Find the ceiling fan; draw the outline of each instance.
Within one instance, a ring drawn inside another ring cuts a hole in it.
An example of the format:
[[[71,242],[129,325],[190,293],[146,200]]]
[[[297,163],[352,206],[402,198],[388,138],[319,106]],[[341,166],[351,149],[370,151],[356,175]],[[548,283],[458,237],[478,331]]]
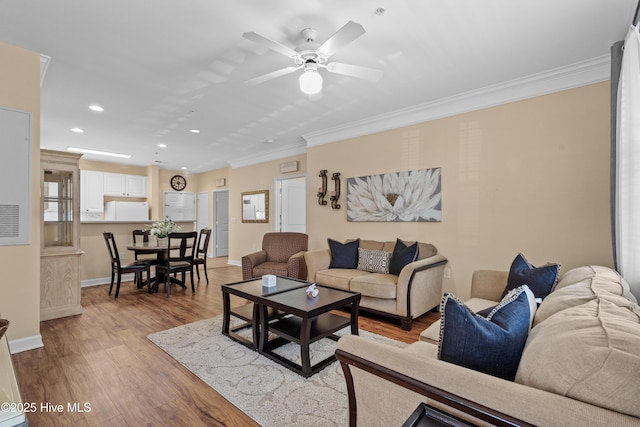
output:
[[[302,29],[301,33],[305,42],[293,49],[254,32],[245,32],[243,37],[284,55],[292,59],[295,65],[278,70],[256,77],[245,82],[250,85],[256,85],[281,76],[292,73],[300,69],[305,69],[300,78],[300,89],[307,94],[312,95],[320,92],[322,88],[322,76],[318,71],[321,67],[332,73],[345,75],[373,81],[378,81],[382,77],[383,71],[376,69],[337,62],[327,62],[332,55],[365,33],[364,29],[361,24],[349,21],[321,45],[316,43],[317,31],[311,28]]]

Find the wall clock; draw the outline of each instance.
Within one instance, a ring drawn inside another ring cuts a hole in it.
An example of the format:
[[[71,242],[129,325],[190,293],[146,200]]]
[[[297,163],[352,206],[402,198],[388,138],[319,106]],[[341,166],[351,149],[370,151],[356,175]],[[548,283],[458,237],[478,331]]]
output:
[[[170,183],[172,188],[177,191],[181,191],[185,189],[187,184],[187,183],[186,179],[182,176],[180,175],[176,175],[171,178]]]

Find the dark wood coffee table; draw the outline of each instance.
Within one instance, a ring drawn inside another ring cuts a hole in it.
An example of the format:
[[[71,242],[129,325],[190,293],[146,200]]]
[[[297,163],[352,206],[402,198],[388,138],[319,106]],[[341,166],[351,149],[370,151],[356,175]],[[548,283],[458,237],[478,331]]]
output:
[[[334,333],[348,326],[351,326],[351,334],[358,335],[358,313],[361,294],[322,286],[317,286],[319,293],[317,297],[308,297],[304,288],[296,288],[280,293],[258,296],[257,301],[260,312],[260,322],[259,351],[266,356],[299,374],[306,378],[321,370],[336,359],[335,353],[311,367],[309,345],[323,338],[339,339]],[[300,344],[301,364],[296,363],[274,352],[276,348],[289,342]],[[350,317],[346,317],[335,314],[329,311],[345,307],[350,307]],[[270,309],[281,314],[274,319],[270,317]],[[278,338],[269,341],[269,333],[275,334]]]
[[[300,280],[282,277],[277,276],[275,287],[263,287],[261,278],[221,285],[223,300],[223,320],[222,333],[240,343],[258,351],[258,346],[260,334],[258,305],[257,304],[258,297],[266,296],[288,291],[292,289],[309,287],[309,283]],[[253,303],[231,308],[230,301],[230,295],[235,295]],[[237,330],[252,327],[252,341],[236,333]],[[231,328],[230,325],[230,320],[231,316],[239,318],[246,322]],[[277,317],[277,313],[270,309],[266,317],[271,318]]]

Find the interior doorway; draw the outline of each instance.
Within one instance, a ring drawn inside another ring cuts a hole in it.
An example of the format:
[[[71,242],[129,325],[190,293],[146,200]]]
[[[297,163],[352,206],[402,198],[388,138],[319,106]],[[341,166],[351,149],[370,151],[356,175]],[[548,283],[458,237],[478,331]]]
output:
[[[306,233],[306,176],[299,176],[289,178],[276,178],[274,187],[275,189],[275,231],[280,232],[288,231]]]
[[[212,256],[217,257],[228,256],[229,250],[228,240],[229,226],[229,194],[228,190],[213,191],[213,229],[214,237],[213,239]]]

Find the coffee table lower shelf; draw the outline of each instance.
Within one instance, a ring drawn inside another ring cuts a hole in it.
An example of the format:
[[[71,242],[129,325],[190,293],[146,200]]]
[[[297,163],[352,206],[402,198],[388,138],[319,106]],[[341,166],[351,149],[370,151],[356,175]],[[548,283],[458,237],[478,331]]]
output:
[[[311,366],[310,362],[309,345],[323,338],[327,338],[337,341],[339,337],[333,333],[351,325],[350,319],[331,313],[324,313],[306,321],[299,317],[293,315],[284,317],[268,323],[265,331],[265,338],[270,332],[278,337],[261,344],[261,353],[306,378],[318,372],[336,360],[335,353]],[[290,342],[298,344],[300,348],[302,364],[298,364],[274,352],[278,348]],[[308,331],[304,330],[306,325]]]

